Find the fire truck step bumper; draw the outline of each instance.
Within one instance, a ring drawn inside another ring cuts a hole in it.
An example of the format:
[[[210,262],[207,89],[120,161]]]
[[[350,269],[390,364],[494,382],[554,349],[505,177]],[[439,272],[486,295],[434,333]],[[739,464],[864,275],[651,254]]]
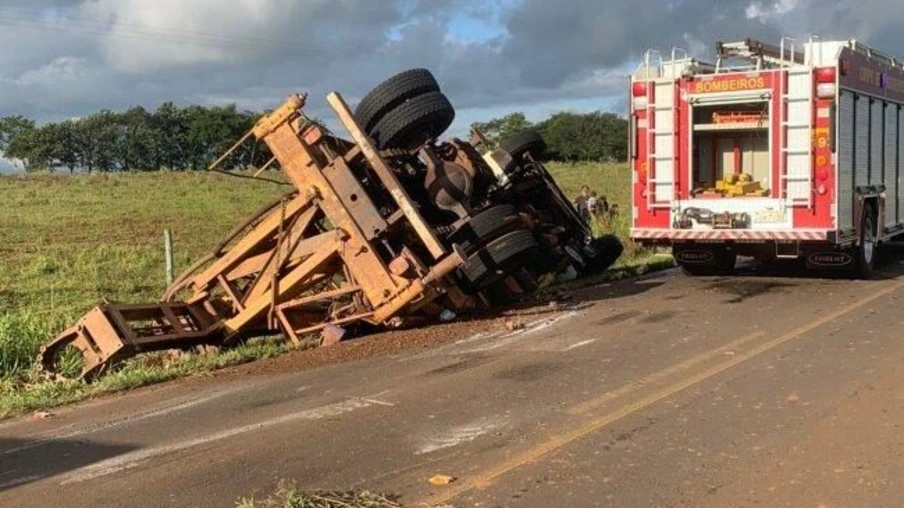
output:
[[[684,241],[715,242],[727,241],[742,242],[785,241],[816,242],[825,242],[829,240],[830,232],[825,230],[764,231],[738,230],[683,230],[661,229],[631,229],[631,238],[635,240]]]

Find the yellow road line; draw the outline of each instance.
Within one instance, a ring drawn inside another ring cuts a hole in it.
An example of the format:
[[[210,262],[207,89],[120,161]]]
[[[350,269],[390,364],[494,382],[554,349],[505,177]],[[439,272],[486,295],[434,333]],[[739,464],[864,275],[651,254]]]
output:
[[[435,495],[424,499],[422,503],[442,504],[450,501],[464,493],[489,486],[493,481],[506,474],[554,452],[569,444],[649,406],[672,396],[684,390],[711,378],[783,344],[802,337],[808,333],[863,307],[904,287],[904,281],[899,281],[883,289],[875,291],[872,295],[799,327],[779,337],[764,343],[730,360],[703,371],[630,404],[582,424],[576,428],[567,432],[549,437],[546,441],[499,463],[469,479],[463,479],[456,485]]]
[[[631,382],[617,389],[568,409],[568,413],[574,415],[580,415],[588,413],[616,399],[680,372],[688,370],[697,365],[736,349],[753,340],[763,337],[766,333],[762,331],[756,331],[732,342],[681,362],[663,370],[654,373],[641,379]]]

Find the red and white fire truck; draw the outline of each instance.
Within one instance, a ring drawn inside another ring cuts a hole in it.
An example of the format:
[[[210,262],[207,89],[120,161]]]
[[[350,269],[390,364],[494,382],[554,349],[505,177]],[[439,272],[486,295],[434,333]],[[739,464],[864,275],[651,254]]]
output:
[[[904,141],[904,67],[902,63],[855,41],[829,42],[814,38],[800,45],[786,38],[777,46],[751,40],[718,44],[716,63],[707,63],[672,51],[671,60],[649,51],[630,81],[631,154],[633,174],[633,238],[642,244],[672,245],[677,262],[690,274],[714,274],[733,269],[738,255],[764,260],[799,259],[810,267],[845,269],[867,278],[874,267],[877,246],[904,232]]]

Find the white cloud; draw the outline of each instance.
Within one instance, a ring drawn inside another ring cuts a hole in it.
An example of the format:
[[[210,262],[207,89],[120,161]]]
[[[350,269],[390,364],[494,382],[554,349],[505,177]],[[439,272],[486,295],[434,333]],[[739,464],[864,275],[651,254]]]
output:
[[[543,111],[552,107],[611,105],[607,95],[623,100],[623,76],[645,49],[683,46],[696,56],[709,52],[715,41],[754,37],[777,42],[780,35],[803,36],[814,31],[828,38],[857,38],[890,52],[904,43],[899,27],[904,17],[897,0],[649,0],[627,2],[615,0],[383,0],[4,0],[0,47],[12,48],[0,62],[0,115],[22,114],[42,120],[70,118],[103,108],[122,109],[138,104],[153,108],[162,102],[217,104],[235,102],[241,107],[255,109],[277,105],[292,91],[310,91],[313,114],[329,118],[323,99],[329,90],[341,90],[352,103],[387,76],[410,67],[429,67],[440,79],[444,89],[468,121],[507,110]],[[463,13],[492,20],[493,37],[460,37],[450,26],[462,31]],[[34,15],[20,16],[7,9],[26,9]]]
[[[69,86],[85,78],[87,63],[85,59],[72,56],[62,56],[54,59],[50,62],[35,69],[26,71],[13,81],[16,85],[23,88],[42,87],[54,87]]]
[[[295,20],[304,19],[333,1],[327,0],[241,0],[230,2],[219,0],[98,0],[81,4],[80,15],[106,24],[104,38],[99,41],[100,50],[107,63],[114,69],[126,72],[154,72],[165,68],[204,63],[236,63],[253,59],[255,55],[272,49],[291,50],[291,39],[282,39]]]
[[[763,2],[757,1],[750,3],[747,7],[745,13],[748,20],[757,20],[761,22],[766,23],[771,21],[794,10],[798,5],[798,0],[777,0],[764,6]]]

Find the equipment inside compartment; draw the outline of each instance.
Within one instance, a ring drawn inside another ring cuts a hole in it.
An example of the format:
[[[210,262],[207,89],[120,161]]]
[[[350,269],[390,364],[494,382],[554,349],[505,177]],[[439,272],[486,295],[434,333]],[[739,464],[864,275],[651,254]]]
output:
[[[768,197],[771,193],[770,129],[768,102],[747,104],[735,104],[724,106],[695,107],[694,113],[693,165],[694,173],[693,193],[695,197],[707,198],[730,197]]]

